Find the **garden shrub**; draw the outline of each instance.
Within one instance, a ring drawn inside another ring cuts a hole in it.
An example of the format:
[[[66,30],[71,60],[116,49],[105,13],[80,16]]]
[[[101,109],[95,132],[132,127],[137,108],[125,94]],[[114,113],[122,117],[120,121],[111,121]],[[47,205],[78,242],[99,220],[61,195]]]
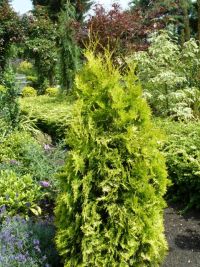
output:
[[[57,189],[57,181],[53,175],[58,171],[60,167],[63,163],[65,156],[65,151],[63,151],[62,144],[53,147],[49,144],[42,145],[38,143],[39,142],[28,133],[26,132],[14,132],[7,137],[2,139],[0,145],[0,169],[5,170],[12,170],[20,176],[24,175],[28,173],[33,177],[34,181],[38,183],[44,181],[49,183],[49,187],[43,190],[47,193],[49,192],[49,197],[53,198]]]
[[[26,114],[30,117],[35,119],[38,127],[44,132],[50,135],[53,139],[53,141],[58,141],[65,138],[67,130],[68,122],[68,118],[70,115],[71,103],[71,99],[65,96],[59,97],[61,98],[55,97],[50,97],[46,95],[42,95],[35,98],[20,98],[20,105],[22,113]]]
[[[163,150],[165,154],[168,169],[169,177],[172,182],[172,185],[168,191],[168,198],[173,201],[180,202],[185,206],[185,210],[194,207],[199,209],[200,207],[200,146],[200,123],[198,122],[183,123],[179,122],[173,122],[166,120],[168,121],[160,121],[159,124],[165,130],[168,135],[167,141],[164,145]]]
[[[32,63],[25,60],[26,61],[22,61],[19,65],[18,68],[18,72],[26,75],[32,75],[33,73],[33,67]]]
[[[28,86],[23,88],[21,93],[22,95],[22,97],[32,97],[37,96],[37,91],[32,87]]]
[[[17,127],[18,126],[20,110],[18,101],[19,95],[19,90],[15,85],[15,77],[12,69],[9,68],[4,72],[2,80],[1,79],[2,84],[0,87],[0,118],[4,120],[9,126],[11,130]]]
[[[142,83],[144,90],[144,95],[150,104],[154,113],[159,116],[170,116],[176,119],[184,120],[188,120],[199,117],[200,113],[200,81],[199,77],[200,65],[200,46],[196,41],[192,39],[187,42],[181,47],[175,40],[170,37],[170,34],[164,32],[154,37],[148,51],[136,52],[133,59],[137,61],[137,73]]]
[[[57,200],[57,205],[55,210],[57,231],[56,240],[58,249],[64,260],[64,266],[106,267],[111,266],[148,266],[157,267],[162,262],[167,246],[163,231],[163,209],[165,205],[163,198],[167,182],[164,158],[157,148],[157,142],[158,130],[155,130],[151,121],[150,110],[142,96],[141,88],[134,74],[134,70],[130,69],[124,76],[112,65],[109,53],[104,56],[96,56],[88,50],[85,55],[88,61],[77,76],[75,93],[77,98],[73,105],[66,142],[70,149],[67,156],[67,160],[60,177],[61,192]]]
[[[19,176],[12,171],[6,170],[2,170],[0,173],[0,207],[5,206],[9,214],[12,215],[20,214],[27,215],[30,211],[34,214],[39,215],[41,212],[41,210],[37,204],[41,196],[41,192],[39,184],[35,183],[32,178],[29,174],[23,176]]]
[[[53,97],[57,96],[59,92],[59,89],[55,87],[50,87],[45,90],[45,95],[47,95]]]

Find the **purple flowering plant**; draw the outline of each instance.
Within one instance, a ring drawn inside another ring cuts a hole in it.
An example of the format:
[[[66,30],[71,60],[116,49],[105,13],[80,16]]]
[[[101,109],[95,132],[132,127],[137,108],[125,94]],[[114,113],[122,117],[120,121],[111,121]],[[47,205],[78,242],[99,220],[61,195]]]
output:
[[[25,266],[36,267],[42,267],[48,264],[46,255],[42,254],[40,246],[40,242],[34,235],[29,226],[29,221],[27,221],[18,215],[13,217],[7,216],[6,220],[3,220],[0,226],[0,266],[14,266],[21,267]],[[4,217],[2,213],[5,213],[6,211],[5,207],[1,207],[0,212],[1,217]]]

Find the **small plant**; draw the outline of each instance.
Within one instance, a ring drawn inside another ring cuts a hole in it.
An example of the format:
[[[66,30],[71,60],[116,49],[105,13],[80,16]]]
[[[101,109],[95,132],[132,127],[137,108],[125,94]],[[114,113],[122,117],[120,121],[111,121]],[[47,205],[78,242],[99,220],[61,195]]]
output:
[[[0,171],[0,207],[5,206],[7,210],[10,215],[22,214],[26,216],[31,212],[36,215],[38,215],[41,213],[41,209],[37,204],[41,196],[41,187],[33,181],[32,176],[28,175],[19,176],[12,171],[6,170],[4,171]],[[17,164],[17,162],[13,160],[13,164]]]
[[[46,140],[42,140],[42,143],[43,144],[39,144],[37,140],[32,136],[28,133],[23,131],[19,132],[12,132],[12,133],[1,139],[0,148],[0,170],[11,170],[16,173],[20,177],[25,175],[28,173],[30,174],[36,184],[40,184],[41,181],[45,181],[49,184],[48,188],[41,186],[42,194],[46,196],[44,197],[53,200],[58,189],[57,183],[58,185],[57,179],[54,178],[55,174],[60,168],[63,164],[65,156],[62,143],[55,146],[52,146],[47,143],[43,143]]]
[[[51,88],[47,88],[45,91],[45,95],[47,95],[53,97],[57,96],[59,92],[59,89],[55,87],[49,87]]]
[[[26,61],[22,61],[19,65],[18,70],[18,72],[26,75],[31,75],[33,72],[33,66],[31,62]]]
[[[45,254],[42,253],[41,248],[40,241],[31,229],[31,225],[30,221],[25,220],[19,216],[15,216],[13,217],[7,216],[6,220],[1,223],[0,230],[0,266],[9,267],[11,266],[16,267],[45,267],[50,266],[47,262],[47,258]]]
[[[37,96],[37,91],[32,87],[28,86],[23,88],[21,93],[22,95],[22,97],[33,97]]]

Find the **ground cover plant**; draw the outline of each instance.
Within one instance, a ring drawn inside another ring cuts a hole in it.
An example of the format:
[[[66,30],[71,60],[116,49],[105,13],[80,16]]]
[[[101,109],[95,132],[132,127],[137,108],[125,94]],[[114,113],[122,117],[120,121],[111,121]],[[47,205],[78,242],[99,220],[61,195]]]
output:
[[[163,232],[163,209],[166,205],[162,197],[166,191],[167,177],[163,155],[157,149],[157,133],[152,127],[150,110],[142,96],[141,88],[134,74],[134,69],[130,69],[123,77],[112,64],[109,51],[105,56],[94,56],[93,52],[87,50],[86,54],[87,62],[76,78],[76,86],[75,93],[77,97],[72,108],[72,116],[69,122],[69,128],[66,142],[70,149],[64,169],[60,176],[61,192],[58,198],[55,212],[56,216],[57,233],[56,242],[60,253],[64,259],[64,266],[159,266],[166,252],[167,246]]]
[[[22,113],[26,114],[30,117],[36,119],[36,124],[45,132],[49,134],[55,139],[60,139],[64,138],[67,132],[68,119],[70,112],[70,101],[71,103],[70,97],[66,98],[65,96],[58,97],[43,95],[36,98],[32,97],[20,99],[20,105]]]

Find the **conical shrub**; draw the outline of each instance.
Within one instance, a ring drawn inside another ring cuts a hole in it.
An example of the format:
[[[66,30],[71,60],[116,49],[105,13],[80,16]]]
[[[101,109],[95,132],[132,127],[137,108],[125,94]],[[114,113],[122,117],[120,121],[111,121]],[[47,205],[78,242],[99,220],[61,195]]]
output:
[[[123,77],[111,62],[109,53],[103,56],[96,56],[88,50],[86,54],[87,62],[76,78],[76,99],[72,107],[72,111],[67,138],[67,144],[70,149],[63,172],[59,175],[61,191],[58,198],[55,212],[56,216],[57,232],[56,242],[60,254],[64,257],[65,267],[124,267],[129,266],[142,267],[149,266],[156,267],[162,262],[167,246],[163,232],[163,209],[165,205],[163,198],[166,188],[167,178],[164,159],[157,147],[158,142],[157,133],[152,124],[150,110],[142,96],[141,88],[133,71],[129,70]]]

